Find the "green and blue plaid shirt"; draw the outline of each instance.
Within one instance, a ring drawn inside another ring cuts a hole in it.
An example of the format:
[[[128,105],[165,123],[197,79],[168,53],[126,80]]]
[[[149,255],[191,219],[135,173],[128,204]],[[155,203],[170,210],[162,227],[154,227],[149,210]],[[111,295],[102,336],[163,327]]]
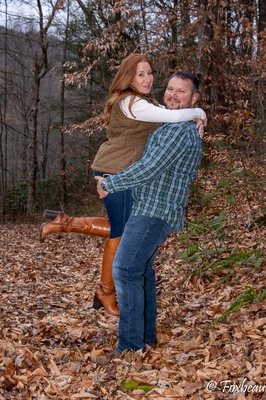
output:
[[[146,145],[141,159],[120,173],[106,178],[103,186],[106,191],[111,192],[120,191],[132,188],[133,204],[131,215],[138,215],[158,218],[168,223],[174,230],[178,231],[183,230],[185,209],[188,201],[188,194],[191,182],[196,177],[201,160],[202,154],[202,143],[195,125],[194,121],[163,124],[150,135]]]

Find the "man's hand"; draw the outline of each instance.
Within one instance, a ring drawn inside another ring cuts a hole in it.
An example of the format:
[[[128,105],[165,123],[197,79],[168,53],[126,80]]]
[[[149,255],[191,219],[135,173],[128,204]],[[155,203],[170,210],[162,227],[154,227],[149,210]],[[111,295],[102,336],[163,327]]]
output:
[[[102,189],[101,183],[104,181],[104,178],[100,176],[95,176],[94,178],[97,182],[97,191],[99,195],[99,196],[101,199],[105,198],[108,194],[109,193]]]
[[[199,118],[193,120],[196,122],[196,126],[199,132],[199,135],[201,138],[202,139],[204,135],[204,126],[208,125],[207,124],[207,120],[197,119]]]

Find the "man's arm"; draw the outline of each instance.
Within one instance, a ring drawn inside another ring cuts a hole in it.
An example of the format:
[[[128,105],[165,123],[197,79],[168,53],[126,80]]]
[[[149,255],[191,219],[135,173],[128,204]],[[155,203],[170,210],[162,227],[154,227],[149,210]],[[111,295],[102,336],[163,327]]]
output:
[[[160,135],[153,133],[159,136],[158,139],[154,145],[149,147],[149,151],[145,153],[143,157],[137,162],[118,174],[102,179],[96,178],[99,182],[99,192],[100,197],[105,197],[103,189],[100,185],[103,183],[105,191],[112,192],[124,190],[138,186],[144,185],[146,183],[153,180],[159,176],[187,150],[187,147],[191,144],[185,131],[192,128],[185,123],[181,123],[172,125],[166,124],[157,129],[156,132],[160,129]]]

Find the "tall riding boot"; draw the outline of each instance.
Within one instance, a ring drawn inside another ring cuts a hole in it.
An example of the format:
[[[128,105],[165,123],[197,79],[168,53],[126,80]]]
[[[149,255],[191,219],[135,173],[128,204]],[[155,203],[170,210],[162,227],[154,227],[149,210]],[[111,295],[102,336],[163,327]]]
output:
[[[112,274],[112,265],[115,254],[120,242],[121,238],[117,237],[112,239],[107,239],[104,250],[102,265],[101,281],[95,295],[93,306],[93,308],[98,309],[102,306],[109,315],[119,316],[119,310],[116,303],[115,289]]]
[[[105,217],[70,217],[62,212],[58,212],[58,216],[50,222],[42,224],[40,228],[39,234],[40,242],[44,241],[47,235],[54,233],[58,233],[63,232],[67,233],[72,232],[79,233],[96,236],[105,237],[109,237],[110,233],[110,226],[109,219]],[[56,212],[53,213],[56,215]]]

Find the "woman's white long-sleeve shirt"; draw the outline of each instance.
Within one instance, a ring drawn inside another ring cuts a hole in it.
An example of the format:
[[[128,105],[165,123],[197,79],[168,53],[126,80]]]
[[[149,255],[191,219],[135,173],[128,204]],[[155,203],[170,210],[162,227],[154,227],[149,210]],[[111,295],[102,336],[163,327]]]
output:
[[[206,119],[206,113],[200,108],[190,108],[174,110],[167,109],[162,106],[157,106],[140,97],[136,97],[134,101],[130,113],[129,106],[131,96],[127,96],[127,97],[121,100],[119,104],[121,109],[125,115],[129,118],[140,121],[166,123],[186,121],[193,120],[197,118]]]
[[[166,109],[161,106],[156,106],[143,99],[136,97],[132,106],[132,113],[129,111],[130,95],[113,106],[111,113],[107,131],[107,140],[100,147],[93,161],[91,168],[96,171],[112,174],[119,172],[140,159],[146,142],[148,137],[154,130],[160,126],[160,123],[165,123],[189,121],[197,118],[206,119],[206,114],[202,109],[198,108],[172,110]]]

